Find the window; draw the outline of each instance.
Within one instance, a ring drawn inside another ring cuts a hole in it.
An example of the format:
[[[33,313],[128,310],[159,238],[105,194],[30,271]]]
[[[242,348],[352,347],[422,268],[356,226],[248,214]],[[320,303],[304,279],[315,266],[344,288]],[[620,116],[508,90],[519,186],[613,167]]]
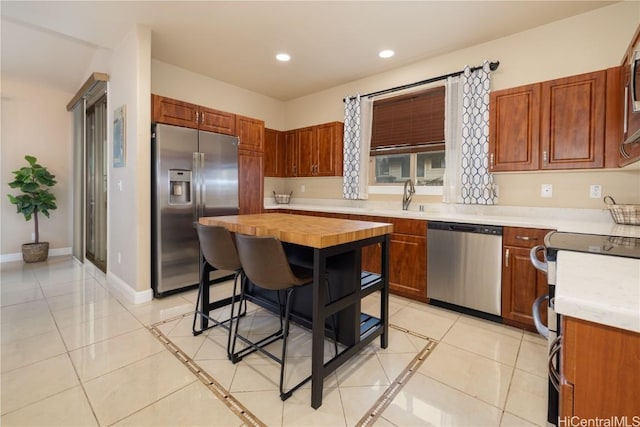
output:
[[[372,136],[370,156],[371,164],[370,185],[396,185],[404,183],[407,179],[412,179],[417,186],[442,187],[445,164],[444,145],[444,128],[445,90],[443,86],[373,102]]]

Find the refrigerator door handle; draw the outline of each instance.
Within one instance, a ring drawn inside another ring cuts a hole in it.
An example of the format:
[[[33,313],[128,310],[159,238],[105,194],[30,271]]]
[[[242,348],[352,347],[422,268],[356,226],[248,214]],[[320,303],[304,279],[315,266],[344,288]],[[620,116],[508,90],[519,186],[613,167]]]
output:
[[[192,198],[193,202],[193,225],[195,229],[199,217],[200,195],[200,167],[199,153],[194,151],[193,155],[193,159],[192,163],[193,173]]]
[[[201,181],[200,186],[200,192],[201,192],[199,201],[200,207],[199,217],[204,217],[206,210],[206,181],[204,173],[205,165],[205,153],[200,153],[200,177]]]

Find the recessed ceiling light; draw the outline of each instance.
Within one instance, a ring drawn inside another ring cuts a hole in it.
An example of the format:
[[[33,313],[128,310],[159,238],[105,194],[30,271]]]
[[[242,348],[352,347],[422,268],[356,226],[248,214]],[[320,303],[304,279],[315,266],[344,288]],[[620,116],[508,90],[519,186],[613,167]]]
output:
[[[389,58],[393,56],[394,56],[395,52],[392,50],[383,50],[379,52],[379,57],[384,58]]]
[[[289,54],[284,53],[280,53],[276,55],[276,58],[278,61],[285,62],[289,61],[291,59]]]

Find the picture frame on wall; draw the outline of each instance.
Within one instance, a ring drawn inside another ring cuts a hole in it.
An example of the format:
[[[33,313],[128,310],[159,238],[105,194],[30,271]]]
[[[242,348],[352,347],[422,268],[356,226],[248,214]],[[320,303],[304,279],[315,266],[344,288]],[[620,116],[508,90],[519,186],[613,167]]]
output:
[[[113,167],[116,168],[125,167],[126,153],[126,106],[124,105],[114,110],[113,129]]]

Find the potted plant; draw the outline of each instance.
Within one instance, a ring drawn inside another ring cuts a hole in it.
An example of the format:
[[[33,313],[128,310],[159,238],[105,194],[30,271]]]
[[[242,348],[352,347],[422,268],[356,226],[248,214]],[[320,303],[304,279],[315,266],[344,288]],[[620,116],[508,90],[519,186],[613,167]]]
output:
[[[17,196],[8,194],[9,201],[17,206],[17,213],[21,213],[27,222],[33,218],[35,229],[35,239],[33,243],[22,244],[22,250],[23,260],[28,263],[45,261],[48,256],[49,242],[39,242],[39,227],[38,214],[41,213],[49,218],[49,211],[57,208],[55,195],[50,192],[49,188],[56,184],[55,176],[48,171],[46,167],[41,166],[33,156],[26,155],[25,159],[29,165],[12,172],[15,176],[15,180],[8,184],[11,188],[18,189],[23,193]]]

